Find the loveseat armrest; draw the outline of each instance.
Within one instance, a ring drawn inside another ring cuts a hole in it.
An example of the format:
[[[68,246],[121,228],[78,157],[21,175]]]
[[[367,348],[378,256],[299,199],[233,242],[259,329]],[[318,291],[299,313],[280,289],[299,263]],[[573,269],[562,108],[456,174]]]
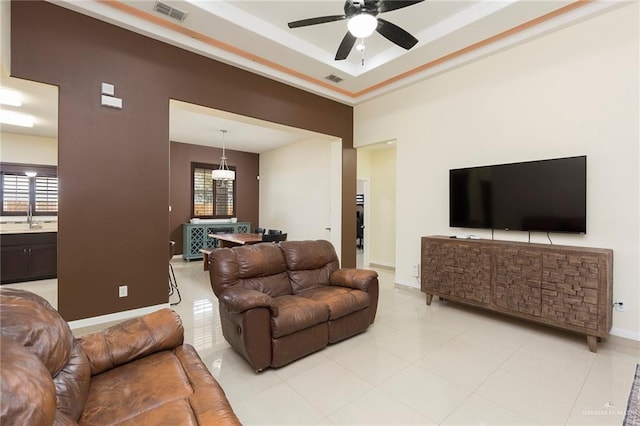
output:
[[[371,283],[376,282],[378,275],[376,271],[352,268],[342,268],[335,271],[331,274],[329,279],[330,285],[346,287],[357,289],[367,292]]]
[[[219,299],[222,305],[225,306],[230,313],[238,314],[254,308],[269,308],[272,316],[278,316],[278,309],[276,304],[272,297],[266,294],[256,290],[240,287],[232,287],[224,291]]]
[[[83,336],[79,340],[91,366],[91,374],[95,375],[123,364],[148,355],[165,350],[174,349],[183,343],[184,331],[180,317],[171,309],[166,308],[146,315],[128,320],[99,332]]]

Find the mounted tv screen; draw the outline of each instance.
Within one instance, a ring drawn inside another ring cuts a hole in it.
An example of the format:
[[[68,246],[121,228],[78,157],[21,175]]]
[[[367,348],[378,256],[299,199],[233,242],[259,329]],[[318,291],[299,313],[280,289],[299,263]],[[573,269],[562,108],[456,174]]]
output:
[[[565,158],[477,167],[450,170],[450,226],[454,227],[553,232],[586,233],[586,156]]]

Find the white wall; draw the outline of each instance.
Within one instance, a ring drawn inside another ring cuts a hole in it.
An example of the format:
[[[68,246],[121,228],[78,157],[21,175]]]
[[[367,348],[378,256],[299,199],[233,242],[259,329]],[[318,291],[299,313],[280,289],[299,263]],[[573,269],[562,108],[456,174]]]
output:
[[[397,193],[396,282],[416,286],[410,266],[420,262],[420,236],[460,233],[448,227],[448,172],[451,168],[533,160],[586,154],[588,158],[587,232],[585,236],[552,234],[553,243],[610,248],[614,250],[614,298],[626,300],[628,313],[614,312],[613,333],[640,340],[640,238],[639,68],[638,2],[613,11],[362,104],[355,107],[355,146],[359,147],[383,140],[397,139]],[[498,232],[496,239],[526,241],[527,234],[520,232]],[[532,241],[546,243],[546,234],[532,234]],[[490,237],[490,231],[472,230],[482,237]]]
[[[395,267],[396,255],[396,148],[390,148],[367,151],[362,149],[358,151],[358,179],[367,179],[369,187],[369,198],[364,200],[368,207],[368,214],[365,214],[365,233],[364,237],[368,263],[389,267]]]
[[[46,165],[57,165],[57,139],[18,134],[6,133],[0,133],[0,161],[10,163],[24,163]]]
[[[310,139],[260,154],[259,227],[281,229],[288,233],[288,240],[326,239],[332,241],[340,257],[340,235],[339,210],[341,194],[336,189],[341,187],[341,175],[336,175],[334,162],[340,163],[341,150],[334,147],[342,143],[323,140]],[[338,231],[326,231],[327,226]],[[336,220],[335,210],[338,210],[338,224]]]
[[[7,77],[10,75],[10,38],[11,20],[10,16],[11,8],[11,1],[0,1],[0,76]]]

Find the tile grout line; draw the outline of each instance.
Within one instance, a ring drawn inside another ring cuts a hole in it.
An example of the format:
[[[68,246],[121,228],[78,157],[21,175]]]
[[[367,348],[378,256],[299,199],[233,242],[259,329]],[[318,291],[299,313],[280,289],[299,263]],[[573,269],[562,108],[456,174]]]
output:
[[[579,397],[583,390],[586,382],[590,375],[596,361],[599,355],[596,353],[592,360],[588,370],[585,375],[579,390],[577,392],[575,398],[567,416],[563,424],[566,425],[571,417],[574,411],[578,401]]]

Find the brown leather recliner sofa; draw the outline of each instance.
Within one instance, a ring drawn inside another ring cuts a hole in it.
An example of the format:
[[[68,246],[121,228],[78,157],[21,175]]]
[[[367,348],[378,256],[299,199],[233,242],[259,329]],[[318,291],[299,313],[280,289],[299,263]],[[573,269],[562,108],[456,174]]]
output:
[[[352,268],[340,269],[336,252],[329,241],[319,240],[315,241],[287,241],[277,244],[267,243],[214,250],[209,259],[210,280],[214,293],[218,297],[223,335],[233,348],[246,359],[257,372],[269,367],[279,367],[366,330],[374,322],[378,300],[378,281],[377,272]]]
[[[142,317],[129,320],[100,332],[75,339],[63,318],[41,297],[29,292],[3,288],[0,292],[0,342],[1,404],[0,425],[93,425],[116,424],[147,425],[158,424],[211,425],[240,424],[232,410],[223,391],[203,363],[192,346],[183,344],[183,330],[180,318],[172,310],[164,309]]]

